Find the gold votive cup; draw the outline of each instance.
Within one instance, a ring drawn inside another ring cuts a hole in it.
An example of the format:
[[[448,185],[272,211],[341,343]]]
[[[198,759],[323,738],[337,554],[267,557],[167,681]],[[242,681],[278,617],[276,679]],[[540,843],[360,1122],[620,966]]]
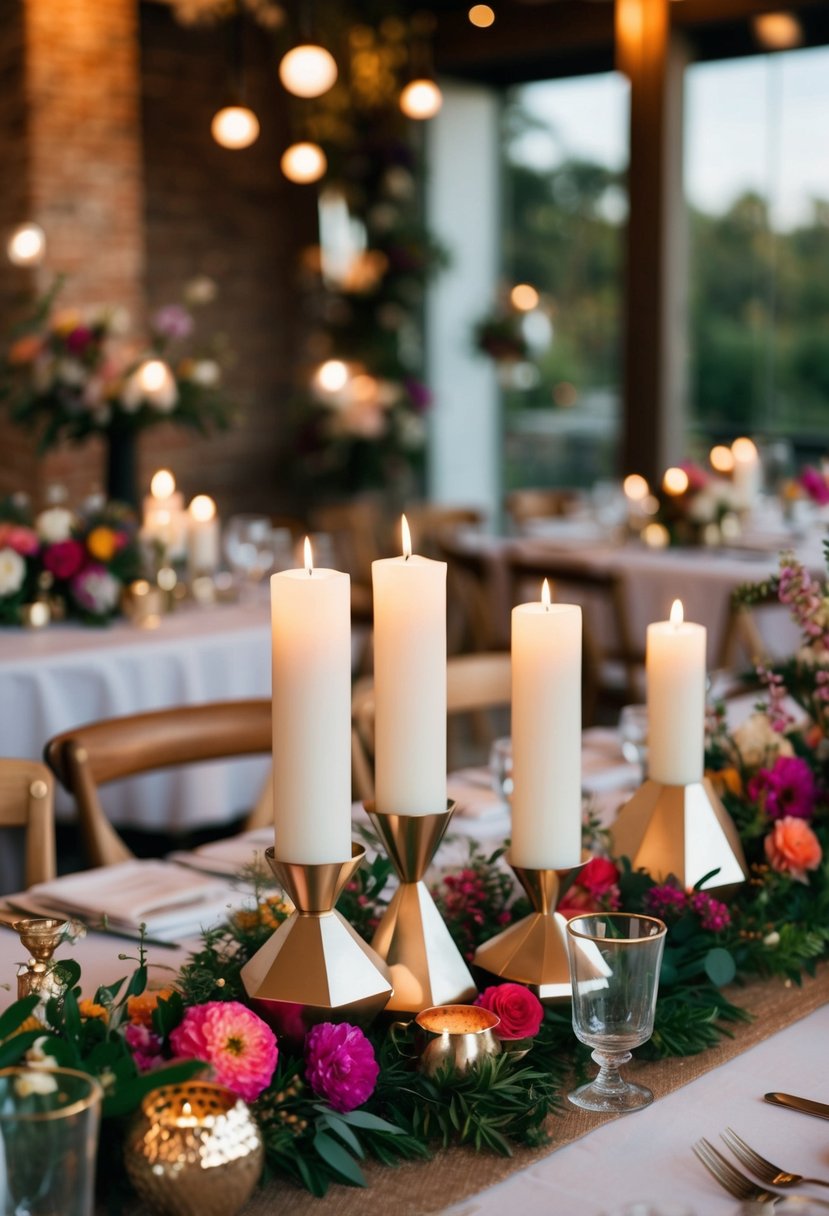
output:
[[[419,1070],[430,1076],[443,1069],[461,1073],[478,1066],[485,1058],[501,1054],[501,1045],[494,1032],[501,1021],[495,1013],[479,1006],[455,1004],[427,1008],[419,1013],[414,1020],[421,1046],[418,1061]]]

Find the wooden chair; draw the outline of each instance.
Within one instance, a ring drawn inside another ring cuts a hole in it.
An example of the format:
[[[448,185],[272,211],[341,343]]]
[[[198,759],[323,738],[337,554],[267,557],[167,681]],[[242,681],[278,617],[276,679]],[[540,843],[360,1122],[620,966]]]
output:
[[[172,708],[82,725],[54,737],[46,746],[45,759],[60,782],[75,798],[87,854],[92,865],[110,864],[130,858],[132,854],[107,818],[99,799],[99,787],[109,782],[156,769],[211,760],[271,752],[271,701],[264,699],[212,703]],[[246,827],[262,826],[271,820],[269,782],[246,822]]]
[[[56,875],[56,860],[54,818],[54,779],[48,769],[41,763],[24,759],[1,759],[0,764],[0,827],[21,827],[25,829],[25,881],[27,886],[50,880]]]
[[[454,536],[461,527],[478,528],[485,522],[485,513],[477,507],[449,506],[428,502],[415,502],[405,506],[404,511],[410,527],[414,552],[425,556],[437,557],[444,538]]]
[[[614,706],[643,700],[642,679],[645,651],[634,643],[630,626],[623,582],[620,574],[593,567],[555,555],[546,556],[515,551],[506,559],[511,589],[510,603],[527,601],[527,584],[532,584],[532,598],[538,598],[544,578],[549,581],[552,598],[581,604],[583,608],[583,631],[582,709],[584,727],[595,723],[601,702],[611,702]]]
[[[371,587],[371,563],[377,558],[388,555],[389,549],[388,529],[378,503],[373,500],[358,499],[351,501],[317,508],[312,515],[311,522],[314,530],[330,534],[332,538],[340,568],[349,573],[353,581],[364,586]]]
[[[521,488],[508,493],[505,500],[505,508],[515,530],[520,533],[524,524],[534,519],[566,516],[571,513],[579,502],[580,494],[575,490],[557,488]]]
[[[718,657],[718,667],[724,669],[746,668],[774,657],[769,654],[769,646],[763,635],[758,618],[772,610],[780,611],[781,607],[776,591],[770,590],[766,595],[757,599],[750,605],[740,602],[735,592],[730,598],[723,638]]]
[[[499,619],[498,604],[500,599],[493,584],[493,572],[488,554],[482,549],[471,546],[453,534],[442,533],[436,543],[436,556],[447,563],[447,594],[448,612],[447,633],[449,654],[509,649],[509,631]]]
[[[481,714],[485,711],[509,706],[511,701],[511,675],[510,656],[508,652],[492,652],[484,654],[465,655],[450,657],[447,663],[447,712],[450,719],[463,714]],[[373,680],[366,678],[355,684],[352,700],[352,770],[354,795],[363,801],[374,797],[374,735],[375,701]]]

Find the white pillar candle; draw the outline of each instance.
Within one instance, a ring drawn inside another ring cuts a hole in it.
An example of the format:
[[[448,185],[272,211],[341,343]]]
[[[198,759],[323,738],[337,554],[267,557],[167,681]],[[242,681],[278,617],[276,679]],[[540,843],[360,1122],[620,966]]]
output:
[[[753,507],[761,488],[762,468],[757,447],[750,438],[741,437],[733,441],[731,451],[734,459],[733,474],[733,483],[739,505],[747,510]]]
[[[308,545],[308,569],[282,571],[271,576],[272,638],[272,689],[274,785],[275,853],[280,860],[304,864],[342,862],[351,858],[351,681],[350,580],[346,573],[311,567]]]
[[[513,773],[511,862],[522,867],[560,869],[578,865],[581,855],[581,684],[582,616],[579,606],[549,603],[549,589],[545,579],[542,602],[519,605],[512,611],[512,717]]]
[[[700,625],[684,621],[681,601],[675,600],[669,621],[649,624],[647,631],[646,664],[648,719],[648,774],[651,779],[666,784],[685,785],[702,779],[704,767],[705,681],[706,677],[706,628]]]
[[[166,559],[172,561],[185,557],[187,544],[187,521],[182,493],[176,489],[175,478],[169,470],[160,469],[153,475],[150,485],[150,495],[143,499],[143,514],[142,537],[149,541],[155,541],[164,547]]]
[[[404,525],[404,556],[372,562],[374,619],[375,719],[375,769],[376,807],[381,812],[411,815],[438,813],[446,810],[446,563],[411,555],[408,527]]]
[[[220,556],[220,526],[216,511],[215,502],[208,495],[198,495],[190,503],[188,509],[188,566],[193,575],[214,573],[218,567]]]

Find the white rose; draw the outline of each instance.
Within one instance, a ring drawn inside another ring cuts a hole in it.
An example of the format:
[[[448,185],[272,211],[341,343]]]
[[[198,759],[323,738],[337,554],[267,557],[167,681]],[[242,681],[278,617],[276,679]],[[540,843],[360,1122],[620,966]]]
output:
[[[58,1081],[51,1073],[41,1069],[31,1068],[17,1077],[14,1082],[15,1090],[18,1096],[25,1097],[36,1094],[44,1095],[55,1092],[58,1088]]]
[[[207,304],[213,301],[218,293],[217,285],[213,279],[205,275],[199,275],[191,280],[185,287],[184,296],[186,303],[193,305]]]
[[[82,386],[86,378],[86,372],[83,365],[77,359],[66,358],[59,360],[56,369],[56,376],[58,380],[64,384],[74,387]]]
[[[733,732],[732,737],[745,765],[752,768],[773,764],[778,756],[793,756],[793,749],[789,740],[774,730],[766,714],[761,712],[755,712]]]
[[[48,1072],[59,1067],[58,1059],[44,1050],[44,1045],[48,1041],[46,1036],[40,1036],[26,1052],[25,1059],[31,1069]]]
[[[717,500],[708,490],[701,490],[692,498],[688,512],[689,518],[694,522],[703,524],[714,521],[717,511]]]
[[[194,383],[206,388],[210,388],[214,387],[219,383],[221,376],[221,371],[218,363],[214,360],[204,359],[196,362],[193,368],[190,378]]]
[[[2,548],[0,552],[0,598],[15,594],[20,588],[25,576],[26,564],[22,556],[10,548]]]
[[[135,413],[139,408],[143,400],[143,391],[138,373],[134,372],[125,382],[120,395],[120,402],[123,410],[127,413]]]
[[[40,513],[35,520],[35,528],[41,539],[50,544],[64,541],[70,538],[74,519],[72,512],[65,507],[55,506]]]

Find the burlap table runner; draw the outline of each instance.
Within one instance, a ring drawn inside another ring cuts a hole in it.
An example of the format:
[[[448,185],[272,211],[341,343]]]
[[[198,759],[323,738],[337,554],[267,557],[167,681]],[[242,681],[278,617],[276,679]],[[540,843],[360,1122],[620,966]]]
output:
[[[372,1163],[364,1168],[371,1191],[335,1185],[324,1199],[317,1199],[300,1190],[275,1181],[258,1190],[240,1216],[273,1216],[274,1211],[294,1216],[363,1216],[367,1209],[396,1216],[430,1216],[524,1168],[591,1131],[610,1117],[581,1111],[568,1105],[566,1111],[550,1120],[551,1143],[539,1149],[517,1149],[514,1157],[506,1159],[462,1149],[442,1151],[429,1161],[384,1168]],[[801,988],[786,981],[754,982],[730,992],[735,1002],[753,1015],[753,1021],[736,1025],[733,1038],[724,1038],[718,1045],[699,1055],[650,1063],[631,1063],[625,1074],[647,1085],[658,1099],[711,1070],[829,1002],[829,963],[820,966],[816,979],[805,979]],[[136,1203],[124,1216],[137,1216],[147,1210]]]

